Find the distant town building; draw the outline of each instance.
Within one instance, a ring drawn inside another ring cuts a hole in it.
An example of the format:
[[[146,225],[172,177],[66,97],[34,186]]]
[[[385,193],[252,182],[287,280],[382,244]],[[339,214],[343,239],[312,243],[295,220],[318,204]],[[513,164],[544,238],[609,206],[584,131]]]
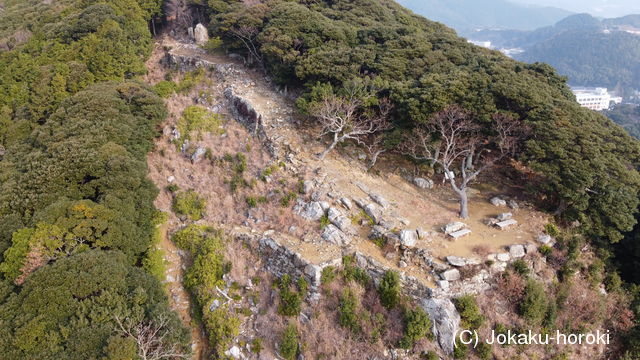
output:
[[[578,103],[583,107],[593,110],[600,111],[609,109],[612,103],[620,103],[623,99],[620,97],[614,97],[608,92],[606,88],[594,87],[591,88],[587,87],[571,87]]]
[[[468,42],[473,44],[479,46],[486,48],[491,49],[491,41],[482,41],[468,40]]]

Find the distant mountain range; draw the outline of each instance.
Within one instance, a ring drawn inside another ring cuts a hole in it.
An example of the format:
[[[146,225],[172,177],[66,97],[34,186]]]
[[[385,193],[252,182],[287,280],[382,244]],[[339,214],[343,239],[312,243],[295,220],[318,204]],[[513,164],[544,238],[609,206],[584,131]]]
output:
[[[504,0],[396,0],[403,6],[429,19],[444,23],[460,32],[481,28],[502,29],[530,30],[551,25],[572,14],[572,12],[557,8],[514,3]]]
[[[631,15],[619,18],[599,20],[587,14],[577,14],[568,17],[551,26],[544,27],[531,31],[507,30],[484,30],[463,32],[462,35],[473,41],[490,41],[492,48],[500,49],[519,48],[523,52],[512,55],[516,59],[527,62],[545,62],[551,64],[562,74],[568,76],[569,82],[573,85],[616,87],[628,96],[632,89],[640,89],[640,15]]]

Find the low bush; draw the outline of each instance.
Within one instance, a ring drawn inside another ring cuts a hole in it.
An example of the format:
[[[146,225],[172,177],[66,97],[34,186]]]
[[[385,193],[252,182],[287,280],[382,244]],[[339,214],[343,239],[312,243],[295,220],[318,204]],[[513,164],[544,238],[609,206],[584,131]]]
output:
[[[526,262],[522,259],[516,259],[511,265],[511,266],[515,272],[522,276],[526,276],[529,274],[530,270]]]
[[[301,308],[302,298],[304,294],[301,289],[293,289],[291,278],[287,273],[280,278],[278,285],[280,292],[280,304],[278,309],[278,313],[285,316],[297,316],[300,312]],[[300,282],[298,282],[298,283],[300,287]]]
[[[462,327],[466,329],[478,329],[482,325],[485,320],[481,313],[476,301],[475,297],[469,295],[465,295],[454,300],[454,303],[457,309],[460,314]]]
[[[529,279],[525,288],[524,296],[519,307],[520,314],[531,324],[537,325],[541,323],[547,311],[547,297],[544,286],[532,279]]]
[[[330,284],[334,280],[336,276],[336,272],[334,267],[332,266],[328,266],[324,268],[323,267],[321,274],[321,284]]]
[[[176,214],[181,215],[187,216],[191,220],[196,221],[201,219],[205,215],[205,211],[206,203],[205,199],[201,197],[193,190],[187,190],[189,191],[179,193],[174,197],[172,209]]]
[[[378,288],[379,297],[382,304],[385,308],[390,309],[394,308],[398,304],[400,297],[400,290],[401,290],[399,277],[398,273],[394,271],[388,270],[384,275],[382,279]]]
[[[159,82],[153,87],[155,91],[158,95],[159,96],[163,98],[167,98],[174,94],[176,90],[176,82],[164,80]]]
[[[339,315],[339,324],[343,327],[348,329],[354,333],[358,333],[362,330],[359,321],[358,312],[357,314],[359,302],[356,296],[353,291],[349,288],[345,288],[342,293],[340,297],[340,302],[338,311]]]
[[[283,334],[279,346],[279,352],[282,357],[287,360],[296,360],[298,353],[299,341],[299,337],[297,329],[294,323],[288,325]]]
[[[420,308],[416,308],[411,310],[406,310],[404,314],[404,323],[405,327],[404,334],[399,343],[400,348],[411,349],[415,344],[415,342],[425,337],[432,337],[431,330],[432,323],[426,313]]]

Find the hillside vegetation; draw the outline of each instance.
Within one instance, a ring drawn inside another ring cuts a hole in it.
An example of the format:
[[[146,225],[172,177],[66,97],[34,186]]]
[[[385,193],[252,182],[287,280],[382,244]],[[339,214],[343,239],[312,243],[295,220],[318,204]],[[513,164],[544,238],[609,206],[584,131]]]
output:
[[[162,265],[155,249],[155,227],[161,217],[152,205],[157,191],[147,177],[145,156],[166,112],[161,99],[143,84],[127,80],[145,72],[144,61],[152,48],[146,20],[160,8],[160,1],[115,0],[111,1],[8,1],[3,1],[0,13],[0,249],[2,253],[0,296],[0,351],[6,359],[130,359],[150,351],[188,353],[188,334],[170,309],[159,279],[151,275]],[[157,334],[159,342],[148,348],[142,345],[145,332]]]
[[[309,109],[328,94],[343,94],[358,86],[366,89],[365,103],[376,105],[369,96],[390,98],[394,106],[393,129],[386,133],[386,146],[391,150],[398,150],[404,136],[427,121],[431,115],[455,103],[471,111],[476,122],[489,134],[495,131],[494,114],[505,114],[531,128],[531,132],[521,141],[523,146],[515,157],[535,171],[536,186],[531,186],[531,192],[543,199],[545,206],[557,212],[566,222],[579,221],[584,232],[605,243],[616,243],[636,223],[633,217],[638,205],[637,193],[640,177],[635,169],[639,152],[638,142],[603,116],[579,107],[562,77],[547,65],[518,63],[496,52],[473,46],[442,25],[414,15],[390,1],[289,2],[274,1],[248,6],[232,0],[209,2],[213,32],[223,38],[230,49],[241,51],[249,44],[249,55],[260,60],[278,83],[304,87],[306,93],[297,103],[302,110]]]

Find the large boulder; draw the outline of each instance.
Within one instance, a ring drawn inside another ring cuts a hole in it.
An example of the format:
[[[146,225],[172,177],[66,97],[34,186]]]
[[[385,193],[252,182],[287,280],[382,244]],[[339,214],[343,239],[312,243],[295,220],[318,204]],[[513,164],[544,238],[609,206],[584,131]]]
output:
[[[460,267],[467,265],[467,261],[464,258],[456,256],[447,256],[446,259],[449,264],[453,266]]]
[[[451,281],[455,281],[460,279],[460,273],[458,269],[450,269],[441,273],[441,276],[443,280]]]
[[[330,222],[344,232],[351,232],[351,220],[347,217],[342,214],[339,210],[331,206],[328,210],[328,218]]]
[[[325,211],[320,203],[321,202],[310,202],[305,205],[300,213],[301,216],[306,219],[316,221],[321,219],[325,215]]]
[[[460,316],[453,303],[450,299],[429,298],[424,300],[421,305],[425,311],[426,311],[433,323],[433,333],[436,337],[441,348],[445,353],[449,354],[453,353],[454,347],[454,341],[458,331],[460,322]]]
[[[323,230],[323,232],[321,235],[322,239],[330,243],[341,246],[343,245],[347,245],[350,243],[350,239],[348,235],[332,224],[328,224]]]
[[[512,258],[520,258],[525,256],[525,249],[523,245],[517,244],[515,245],[511,245],[509,248],[509,253]]]
[[[417,235],[416,231],[412,230],[402,230],[400,233],[400,239],[401,245],[405,246],[406,247],[415,247],[415,246],[417,242]]]
[[[200,23],[195,26],[194,33],[194,39],[197,45],[203,45],[207,43],[209,39],[208,31],[206,27]]]

